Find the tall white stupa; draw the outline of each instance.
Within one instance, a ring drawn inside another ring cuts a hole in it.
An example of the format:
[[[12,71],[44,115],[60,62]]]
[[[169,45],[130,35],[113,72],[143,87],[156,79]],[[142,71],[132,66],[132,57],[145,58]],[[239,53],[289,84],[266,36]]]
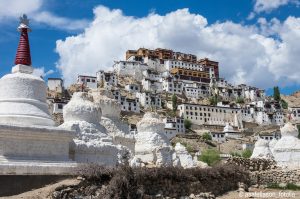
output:
[[[72,131],[65,130],[54,126],[54,122],[50,116],[46,102],[46,86],[44,81],[39,77],[33,75],[33,68],[31,65],[31,59],[28,32],[30,32],[29,21],[24,14],[20,19],[20,23],[18,30],[20,33],[20,39],[15,61],[15,65],[12,69],[12,73],[4,76],[0,79],[0,174],[38,174],[42,173],[55,174],[65,173],[69,167],[74,166],[70,160],[69,155],[69,145],[74,136]]]

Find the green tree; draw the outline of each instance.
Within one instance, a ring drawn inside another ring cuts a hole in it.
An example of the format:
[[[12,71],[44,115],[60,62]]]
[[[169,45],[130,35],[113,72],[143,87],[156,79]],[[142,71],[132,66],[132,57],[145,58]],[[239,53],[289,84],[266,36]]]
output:
[[[281,98],[280,95],[280,91],[278,86],[277,86],[273,88],[273,96],[274,100],[279,102]]]
[[[174,93],[172,96],[172,104],[173,112],[176,112],[178,104],[177,101],[177,97]]]
[[[252,154],[252,151],[249,149],[247,149],[242,152],[242,157],[245,158],[250,158]]]
[[[184,123],[185,129],[190,129],[192,125],[192,122],[190,120],[186,119],[185,118]]]
[[[210,106],[211,105],[215,105],[213,106],[217,105],[218,101],[219,103],[219,99],[217,95],[213,95],[215,96],[211,96],[209,99]]]
[[[204,140],[209,141],[207,140],[212,140],[212,138],[210,134],[210,133],[207,132],[203,134],[202,137]]]
[[[220,156],[219,152],[213,149],[208,149],[204,151],[203,151],[201,155],[198,159],[201,161],[205,162],[206,163],[210,166],[212,166],[216,164],[216,163],[220,161]]]
[[[243,104],[244,102],[244,98],[240,97],[239,96],[236,100],[236,103]]]
[[[285,100],[281,99],[281,105],[283,109],[288,109],[288,104]]]

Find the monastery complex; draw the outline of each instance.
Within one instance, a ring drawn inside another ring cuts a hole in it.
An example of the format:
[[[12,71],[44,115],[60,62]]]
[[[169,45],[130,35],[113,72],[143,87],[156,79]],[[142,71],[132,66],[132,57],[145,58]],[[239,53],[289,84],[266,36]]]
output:
[[[98,70],[95,74],[79,74],[73,84],[66,87],[60,77],[44,79],[33,75],[33,70],[29,39],[31,30],[27,16],[22,15],[18,29],[20,36],[15,61],[10,73],[3,76],[0,80],[0,174],[5,175],[69,175],[77,167],[84,164],[95,164],[114,167],[121,164],[125,157],[131,167],[161,167],[206,168],[211,166],[200,157],[207,149],[216,151],[223,162],[247,150],[251,153],[250,161],[259,159],[274,161],[277,167],[289,170],[300,169],[300,144],[298,128],[300,124],[300,107],[285,106],[284,101],[266,95],[264,90],[246,84],[234,85],[222,78],[222,63],[193,55],[162,48],[152,49],[141,48],[125,52],[124,60],[115,60],[111,71]]]

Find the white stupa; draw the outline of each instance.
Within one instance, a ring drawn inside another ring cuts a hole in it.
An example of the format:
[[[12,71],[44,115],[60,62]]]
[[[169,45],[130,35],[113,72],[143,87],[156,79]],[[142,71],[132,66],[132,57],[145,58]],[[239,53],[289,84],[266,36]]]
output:
[[[272,160],[273,158],[272,152],[271,151],[269,147],[269,142],[263,139],[258,139],[255,144],[255,146],[253,152],[251,156],[251,159],[255,158],[268,159]]]
[[[172,158],[173,150],[169,140],[164,133],[164,124],[157,113],[148,112],[143,116],[142,120],[137,123],[137,129],[138,133],[135,136],[136,140],[135,149],[135,157],[140,158],[142,162],[151,163],[157,166],[163,166],[172,165]]]
[[[121,145],[117,146],[112,143],[112,137],[108,135],[106,128],[99,123],[101,119],[101,109],[98,105],[93,102],[92,96],[87,93],[82,92],[78,92],[73,94],[72,98],[68,104],[64,107],[63,111],[64,123],[59,127],[69,130],[73,130],[77,133],[72,146],[71,144],[71,151],[73,155],[76,162],[83,163],[95,163],[103,165],[113,166],[117,165],[120,156],[126,149],[120,146]]]
[[[29,29],[28,24],[29,21],[25,15],[19,19],[21,20],[18,30],[21,32],[20,39],[15,61],[15,65],[12,69],[12,74],[6,75],[0,79],[0,174],[12,173],[17,174],[38,174],[42,173],[53,174],[66,173],[69,168],[75,166],[70,163],[69,152],[69,144],[73,139],[73,132],[54,127],[54,123],[48,111],[48,107],[46,103],[46,86],[44,81],[39,77],[32,75],[33,69],[31,62],[30,49],[29,45],[28,34]]]
[[[99,105],[102,111],[102,117],[100,123],[102,125],[105,127],[108,133],[112,138],[113,139],[113,143],[117,145],[119,144],[126,147],[130,150],[132,154],[134,154],[134,150],[135,142],[134,135],[130,133],[130,129],[128,124],[120,120],[120,116],[121,110],[120,104],[114,99],[112,99],[112,95],[109,91],[103,90],[93,90],[91,92],[95,103]]]
[[[275,160],[279,166],[291,168],[300,168],[300,141],[297,136],[298,136],[298,132],[297,128],[292,125],[291,123],[287,123],[284,127],[281,128],[281,133],[282,137],[278,140],[273,148],[273,153]]]

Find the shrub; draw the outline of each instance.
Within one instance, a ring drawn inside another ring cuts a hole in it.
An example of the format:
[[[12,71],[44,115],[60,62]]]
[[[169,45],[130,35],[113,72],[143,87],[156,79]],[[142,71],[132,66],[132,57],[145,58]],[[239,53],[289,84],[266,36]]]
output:
[[[132,168],[127,165],[121,165],[116,168],[107,170],[103,166],[90,165],[86,165],[82,171],[81,175],[86,178],[75,188],[65,186],[60,190],[65,189],[64,198],[81,198],[88,195],[90,198],[113,199],[131,199],[150,198],[149,195],[156,195],[160,193],[165,196],[176,198],[189,195],[192,193],[197,194],[205,192],[211,192],[216,195],[220,195],[227,192],[238,188],[238,182],[242,182],[249,186],[250,182],[249,173],[237,165],[231,164],[226,164],[224,165],[219,165],[212,168],[204,168],[206,169],[196,168],[185,169],[178,167],[144,168]],[[103,176],[107,176],[106,180],[103,181]],[[96,193],[100,194],[96,197]],[[92,181],[89,179],[95,179]]]
[[[203,134],[202,137],[204,140],[209,141],[207,140],[212,140],[211,134],[207,132]]]
[[[213,166],[214,165],[220,161],[220,157],[219,152],[213,149],[208,149],[204,151],[203,151],[200,157],[199,156],[199,160],[204,162],[208,164],[209,166]]]
[[[236,100],[236,103],[241,104],[245,103],[244,102],[244,98],[240,97],[239,96]]]
[[[215,95],[211,97],[210,96],[209,101],[210,105],[212,105],[216,106],[217,104],[220,100],[218,96],[216,95]]]
[[[250,158],[252,154],[252,151],[249,149],[247,149],[242,152],[242,157],[245,158]]]
[[[236,152],[230,152],[230,155],[234,157],[242,157],[242,155],[240,153]]]
[[[190,120],[186,119],[185,118],[184,123],[185,129],[190,129],[192,125],[192,122]]]

